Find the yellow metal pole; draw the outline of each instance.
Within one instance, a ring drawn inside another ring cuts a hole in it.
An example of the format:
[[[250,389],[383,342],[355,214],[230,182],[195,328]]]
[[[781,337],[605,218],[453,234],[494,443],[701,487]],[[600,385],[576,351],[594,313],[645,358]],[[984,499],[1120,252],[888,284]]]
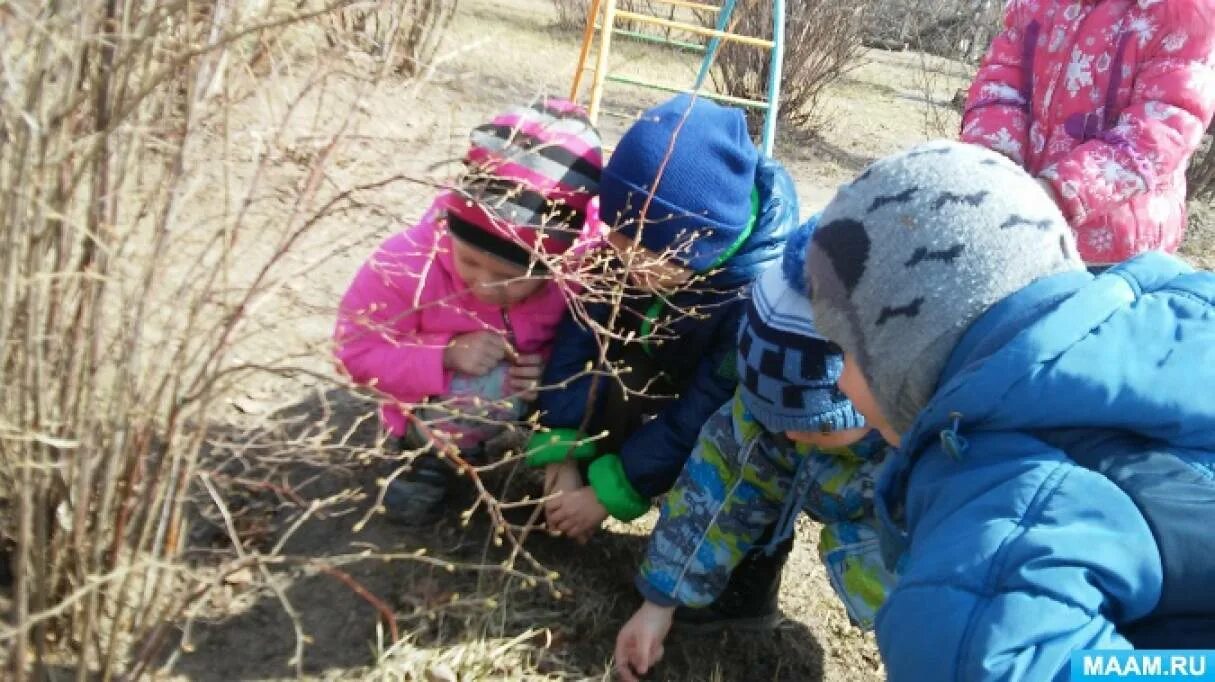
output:
[[[618,75],[609,74],[606,79],[610,81],[629,85],[673,93],[696,94],[701,97],[731,104],[765,110],[769,107],[769,103],[765,101],[738,97],[716,93],[683,88],[641,79]]]
[[[714,13],[719,12],[721,8],[717,6],[686,0],[654,0],[660,3],[673,6],[689,8]]]
[[[592,124],[597,125],[599,110],[608,67],[611,41],[617,13],[616,0],[607,0],[600,31],[601,41],[592,82],[592,87],[588,113]]]
[[[657,25],[691,33],[732,41],[752,46],[771,49],[774,45],[773,41],[721,31],[691,24],[666,19],[649,15],[639,14],[635,12],[621,10],[615,13],[622,19]],[[609,26],[605,20],[604,25],[605,29]]]
[[[586,19],[582,42],[569,98],[570,102],[576,102],[591,44],[593,40],[596,20],[598,16],[601,0],[592,0]]]

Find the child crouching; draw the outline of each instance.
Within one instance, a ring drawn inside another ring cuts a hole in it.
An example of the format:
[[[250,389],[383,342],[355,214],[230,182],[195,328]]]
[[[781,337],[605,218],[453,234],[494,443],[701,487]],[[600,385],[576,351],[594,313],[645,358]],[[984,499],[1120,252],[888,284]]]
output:
[[[599,134],[573,103],[542,99],[529,107],[514,107],[474,130],[465,162],[469,171],[453,190],[441,193],[419,223],[388,239],[361,268],[340,304],[335,353],[352,379],[383,394],[382,422],[403,451],[420,450],[406,471],[390,480],[383,500],[390,518],[406,524],[424,524],[437,519],[456,471],[437,451],[457,448],[465,461],[476,461],[484,443],[502,430],[502,425],[521,418],[541,376],[559,322],[566,311],[566,299],[549,269],[580,235],[590,201],[597,191],[602,159]]]
[[[584,298],[584,314],[569,313],[559,329],[539,400],[541,427],[529,446],[529,463],[545,467],[552,494],[545,508],[549,527],[584,543],[609,515],[627,522],[647,512],[651,500],[669,490],[694,447],[700,427],[736,389],[735,362],[738,322],[745,306],[743,293],[767,264],[779,259],[786,236],[797,227],[798,211],[794,181],[778,162],[762,157],[749,137],[743,112],[682,94],[644,113],[624,135],[603,171],[598,205],[612,256],[589,281],[605,284],[610,295]]]
[[[667,496],[636,582],[646,601],[617,637],[616,661],[623,678],[645,673],[661,655],[661,643],[674,620],[682,628],[699,623],[762,627],[775,625],[781,568],[790,548],[795,519],[803,509],[825,525],[819,548],[833,585],[855,623],[869,628],[892,578],[882,565],[876,532],[871,522],[874,473],[886,457],[886,445],[834,385],[842,368],[841,351],[817,333],[804,290],[803,255],[815,223],[811,220],[790,239],[782,262],[766,270],[754,285],[739,334],[738,365],[740,384],[736,393],[702,428],[698,443],[672,491]],[[730,612],[732,619],[717,618],[716,611]]]

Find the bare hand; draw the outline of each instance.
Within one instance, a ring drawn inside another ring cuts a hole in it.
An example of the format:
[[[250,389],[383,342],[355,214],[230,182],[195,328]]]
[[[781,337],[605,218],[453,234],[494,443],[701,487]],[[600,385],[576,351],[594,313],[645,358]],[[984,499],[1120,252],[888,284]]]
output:
[[[574,491],[564,493],[552,499],[546,508],[546,514],[549,526],[574,539],[581,544],[585,544],[608,516],[608,512],[597,498],[593,489],[587,485]]]
[[[472,376],[483,376],[514,352],[501,334],[489,331],[480,331],[459,335],[453,338],[444,352],[444,367]]]
[[[570,493],[583,487],[584,483],[577,465],[572,459],[547,465],[545,469],[545,479],[544,494],[549,498],[545,503],[546,518],[550,518],[556,508],[555,501],[565,494]],[[549,532],[555,535],[560,533],[550,524]]]
[[[544,491],[546,496],[555,493],[572,492],[583,487],[584,483],[579,469],[575,461],[567,460],[546,465]]]
[[[639,677],[648,673],[654,664],[660,661],[664,653],[663,642],[672,625],[674,607],[661,607],[647,600],[621,629],[617,637],[615,651],[615,665],[618,678],[627,682],[637,682]]]
[[[521,355],[516,357],[509,371],[509,380],[511,389],[520,395],[524,400],[531,401],[536,399],[538,387],[544,370],[543,357],[538,354]]]

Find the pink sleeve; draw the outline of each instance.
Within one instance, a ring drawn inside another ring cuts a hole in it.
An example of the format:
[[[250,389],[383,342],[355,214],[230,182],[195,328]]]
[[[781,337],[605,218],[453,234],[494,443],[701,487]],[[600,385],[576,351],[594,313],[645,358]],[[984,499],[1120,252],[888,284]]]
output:
[[[1051,168],[1044,169],[1042,175],[1053,183],[1061,200],[1061,207],[1072,224],[1083,223],[1089,216],[1102,214],[1108,207],[1155,188],[1160,179],[1170,177],[1197,149],[1215,107],[1215,69],[1211,66],[1215,47],[1215,33],[1210,28],[1210,17],[1185,17],[1187,5],[1190,12],[1206,12],[1185,3],[1176,3],[1181,6],[1170,25],[1159,27],[1153,44],[1146,49],[1136,70],[1130,103],[1120,114],[1117,124],[1100,136],[1076,147]]]
[[[1015,0],[1009,3],[1004,15],[1004,28],[993,40],[969,89],[962,120],[961,141],[998,151],[1024,166],[1029,123],[1028,104],[1025,94],[1028,85],[1023,50],[1025,29],[1019,5]]]
[[[418,294],[420,279],[427,270],[424,266],[428,256],[433,263],[433,255],[415,253],[419,248],[401,234],[384,243],[360,269],[340,304],[335,334],[335,355],[352,379],[403,402],[417,402],[428,396],[446,394],[449,388],[451,376],[444,366],[443,356],[453,334],[420,332],[418,328],[418,308],[425,303]]]

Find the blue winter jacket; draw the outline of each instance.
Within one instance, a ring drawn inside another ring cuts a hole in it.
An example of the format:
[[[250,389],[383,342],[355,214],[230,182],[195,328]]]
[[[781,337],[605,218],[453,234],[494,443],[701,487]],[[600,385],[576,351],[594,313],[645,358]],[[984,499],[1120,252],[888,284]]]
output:
[[[1194,271],[1174,257],[1150,252],[1096,277],[1074,272],[1040,280],[998,304],[972,325],[952,354],[932,400],[914,425],[880,481],[877,508],[889,557],[899,556],[900,581],[876,619],[877,638],[891,681],[1067,680],[1070,654],[1079,649],[1215,647],[1215,274]]]
[[[798,205],[794,181],[778,162],[763,158],[755,172],[761,212],[750,237],[713,277],[696,289],[675,295],[671,305],[680,310],[696,308],[708,318],[683,317],[665,329],[675,338],[650,346],[655,363],[664,369],[679,391],[679,397],[666,407],[625,441],[619,453],[627,480],[641,495],[652,498],[669,490],[696,443],[701,425],[733,395],[737,380],[734,368],[738,328],[745,301],[741,292],[769,264],[782,256],[784,241],[798,223]],[[594,334],[568,314],[558,328],[551,355],[542,384],[553,387],[582,372],[599,354]],[[544,390],[540,396],[541,423],[552,428],[578,428],[587,409],[591,377],[585,376],[558,390]],[[588,313],[598,321],[607,321],[610,309],[606,304],[588,306]]]

